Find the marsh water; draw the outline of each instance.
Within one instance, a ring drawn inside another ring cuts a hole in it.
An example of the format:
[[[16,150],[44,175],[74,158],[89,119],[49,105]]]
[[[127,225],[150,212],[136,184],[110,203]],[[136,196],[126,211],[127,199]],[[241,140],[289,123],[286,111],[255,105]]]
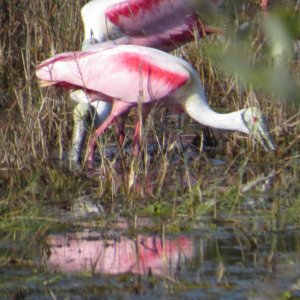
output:
[[[176,218],[166,217],[162,214],[147,214],[137,211],[131,215],[127,213],[122,216],[123,204],[103,204],[100,198],[85,196],[75,199],[70,199],[66,196],[68,205],[59,205],[50,201],[42,207],[38,217],[32,217],[38,229],[22,237],[22,230],[16,230],[14,234],[1,235],[0,248],[1,261],[0,280],[0,299],[300,299],[300,230],[279,215],[286,213],[278,209],[281,199],[291,197],[291,192],[296,197],[289,187],[286,191],[274,189],[274,173],[271,167],[249,166],[249,171],[256,180],[246,176],[246,182],[240,187],[245,196],[237,209],[221,209],[214,213],[193,212],[192,219],[185,210],[176,212]],[[220,192],[220,198],[203,199],[202,209],[207,208],[226,201]],[[223,160],[211,160],[212,166],[221,174],[228,167]],[[175,201],[171,189],[157,207],[163,211],[162,203]],[[49,222],[49,226],[38,227],[39,222]],[[289,177],[287,172],[284,176],[288,186]],[[262,169],[267,175],[258,177]],[[174,175],[166,186],[170,188]]]
[[[256,218],[242,218],[239,225],[225,223],[212,225],[211,220],[199,220],[188,230],[176,233],[166,234],[162,226],[160,231],[143,228],[133,230],[125,220],[115,224],[113,229],[95,229],[71,228],[63,232],[49,232],[45,240],[28,245],[14,241],[1,241],[1,252],[14,253],[14,258],[1,267],[1,299],[300,299],[300,230],[291,229],[282,232],[264,231],[262,221]],[[248,233],[246,227],[256,228],[254,232]]]

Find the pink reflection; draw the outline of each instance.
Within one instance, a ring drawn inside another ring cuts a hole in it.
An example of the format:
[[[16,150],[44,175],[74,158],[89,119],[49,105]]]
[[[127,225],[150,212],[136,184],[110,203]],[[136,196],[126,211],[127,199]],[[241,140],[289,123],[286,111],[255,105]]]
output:
[[[192,240],[182,236],[176,239],[163,239],[157,236],[148,236],[138,235],[135,241],[124,236],[117,240],[104,240],[101,235],[96,233],[76,233],[65,237],[58,235],[49,235],[48,242],[51,253],[48,261],[48,265],[51,270],[68,273],[79,272],[87,272],[91,271],[96,273],[117,274],[128,272],[136,274],[147,274],[150,270],[154,274],[164,276],[172,276],[176,270],[176,267],[185,260],[192,257],[193,253],[193,244]]]

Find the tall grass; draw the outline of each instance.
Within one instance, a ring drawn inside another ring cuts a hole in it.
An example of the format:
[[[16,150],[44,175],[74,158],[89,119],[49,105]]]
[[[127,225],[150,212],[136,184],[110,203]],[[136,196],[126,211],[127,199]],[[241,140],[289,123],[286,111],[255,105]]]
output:
[[[299,152],[300,118],[298,104],[279,101],[277,96],[244,84],[237,77],[227,73],[209,54],[210,47],[225,47],[218,37],[207,37],[201,44],[198,40],[184,48],[184,52],[176,51],[191,62],[199,73],[205,88],[211,106],[218,111],[228,112],[242,108],[246,105],[260,105],[268,120],[272,135],[280,147],[276,157],[264,152],[248,138],[236,133],[230,134],[214,131],[219,147],[209,154],[202,153],[190,160],[182,150],[179,138],[201,135],[202,130],[200,126],[187,120],[177,123],[177,117],[166,115],[166,110],[156,109],[144,123],[142,145],[142,150],[146,149],[150,138],[158,149],[152,158],[147,151],[133,160],[122,148],[114,159],[107,158],[104,151],[100,149],[101,163],[97,172],[91,178],[85,173],[71,173],[57,163],[55,159],[64,160],[69,149],[72,130],[72,106],[67,93],[57,89],[42,91],[38,87],[34,72],[36,64],[54,54],[69,50],[79,49],[82,38],[82,25],[80,19],[80,9],[86,1],[71,0],[47,1],[3,1],[0,5],[0,139],[0,199],[3,213],[19,209],[25,210],[27,206],[49,199],[56,201],[91,193],[109,201],[113,201],[127,198],[130,208],[141,209],[140,205],[152,212],[171,207],[181,211],[185,206],[190,207],[184,212],[193,214],[202,209],[207,209],[203,205],[203,197],[213,199],[212,210],[219,206],[218,200],[220,192],[234,200],[231,207],[237,207],[243,184],[248,180],[255,180],[258,174],[270,171],[254,170],[247,169],[249,162],[275,165],[290,159],[297,161]],[[243,5],[220,20],[214,20],[221,25],[224,21],[232,28],[257,16],[258,5],[253,1],[243,1]],[[266,58],[264,39],[261,32],[253,32],[250,43],[256,59]],[[295,61],[290,65],[295,78],[299,78],[299,61]],[[132,125],[137,116],[133,112],[127,120],[127,132],[132,132]],[[102,141],[105,146],[115,141],[113,132],[109,132]],[[226,162],[224,167],[219,168],[210,162],[209,157]],[[279,178],[278,185],[284,181],[279,167],[275,173]],[[292,164],[288,168],[295,168],[295,177],[300,171]],[[164,199],[165,195],[172,200],[168,205]],[[152,201],[158,201],[153,207]]]

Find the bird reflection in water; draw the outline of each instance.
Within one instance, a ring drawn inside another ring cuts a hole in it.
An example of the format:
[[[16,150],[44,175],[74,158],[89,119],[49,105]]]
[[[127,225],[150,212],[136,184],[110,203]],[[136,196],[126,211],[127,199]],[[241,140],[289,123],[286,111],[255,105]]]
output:
[[[90,233],[79,232],[65,236],[52,234],[47,238],[51,253],[48,260],[48,266],[50,270],[68,273],[88,272],[108,274],[119,274],[128,272],[141,275],[152,274],[163,276],[173,277],[179,266],[186,260],[192,258],[193,254],[193,243],[191,239],[181,236],[175,239],[164,239],[156,235],[149,236],[143,235],[138,235],[133,239],[123,236],[117,239],[106,239],[99,233],[94,232]]]

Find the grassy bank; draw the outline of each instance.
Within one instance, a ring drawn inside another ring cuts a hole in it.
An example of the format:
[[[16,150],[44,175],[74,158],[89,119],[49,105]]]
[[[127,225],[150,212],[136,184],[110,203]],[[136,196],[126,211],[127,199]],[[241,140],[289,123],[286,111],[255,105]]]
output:
[[[122,148],[113,159],[100,150],[101,159],[97,171],[91,176],[84,171],[70,172],[66,158],[72,132],[72,105],[66,92],[58,89],[40,90],[34,72],[36,64],[54,54],[69,50],[79,49],[82,38],[82,25],[80,19],[80,10],[85,1],[21,1],[14,0],[1,2],[0,48],[0,213],[3,217],[0,226],[7,231],[41,225],[43,221],[61,225],[60,218],[51,217],[44,208],[52,205],[68,210],[74,199],[90,197],[101,203],[107,211],[123,215],[147,214],[171,217],[195,217],[201,214],[208,214],[216,218],[224,211],[231,214],[256,212],[271,211],[273,217],[278,217],[283,210],[287,213],[278,220],[299,223],[297,215],[300,210],[299,187],[299,148],[300,126],[299,99],[287,101],[282,96],[263,88],[268,76],[262,78],[261,84],[248,83],[223,65],[236,35],[229,34],[244,22],[251,22],[252,26],[249,35],[237,52],[246,55],[253,65],[269,67],[271,59],[262,25],[258,6],[255,1],[245,1],[235,9],[225,10],[223,17],[206,20],[221,26],[225,21],[228,31],[228,41],[214,36],[208,37],[200,44],[196,41],[185,48],[183,55],[192,63],[202,79],[210,104],[216,111],[227,112],[242,108],[246,105],[259,105],[265,113],[273,137],[279,148],[277,155],[265,153],[261,147],[242,135],[213,131],[218,147],[208,152],[202,152],[203,139],[202,128],[185,117],[183,121],[163,110],[156,110],[144,125],[145,136],[152,140],[157,150],[150,155],[145,152],[134,161]],[[256,193],[264,190],[271,198],[269,205],[250,204]],[[289,64],[291,76],[297,83],[299,77],[299,60],[295,59]],[[199,137],[191,150],[182,150],[180,137],[192,141],[197,133]],[[101,141],[107,146],[115,143],[114,131],[110,130]],[[136,115],[133,111],[127,122],[127,132],[131,132]],[[146,148],[148,139],[143,138],[142,145]],[[219,50],[229,49],[225,54]],[[183,54],[178,50],[176,54]]]

